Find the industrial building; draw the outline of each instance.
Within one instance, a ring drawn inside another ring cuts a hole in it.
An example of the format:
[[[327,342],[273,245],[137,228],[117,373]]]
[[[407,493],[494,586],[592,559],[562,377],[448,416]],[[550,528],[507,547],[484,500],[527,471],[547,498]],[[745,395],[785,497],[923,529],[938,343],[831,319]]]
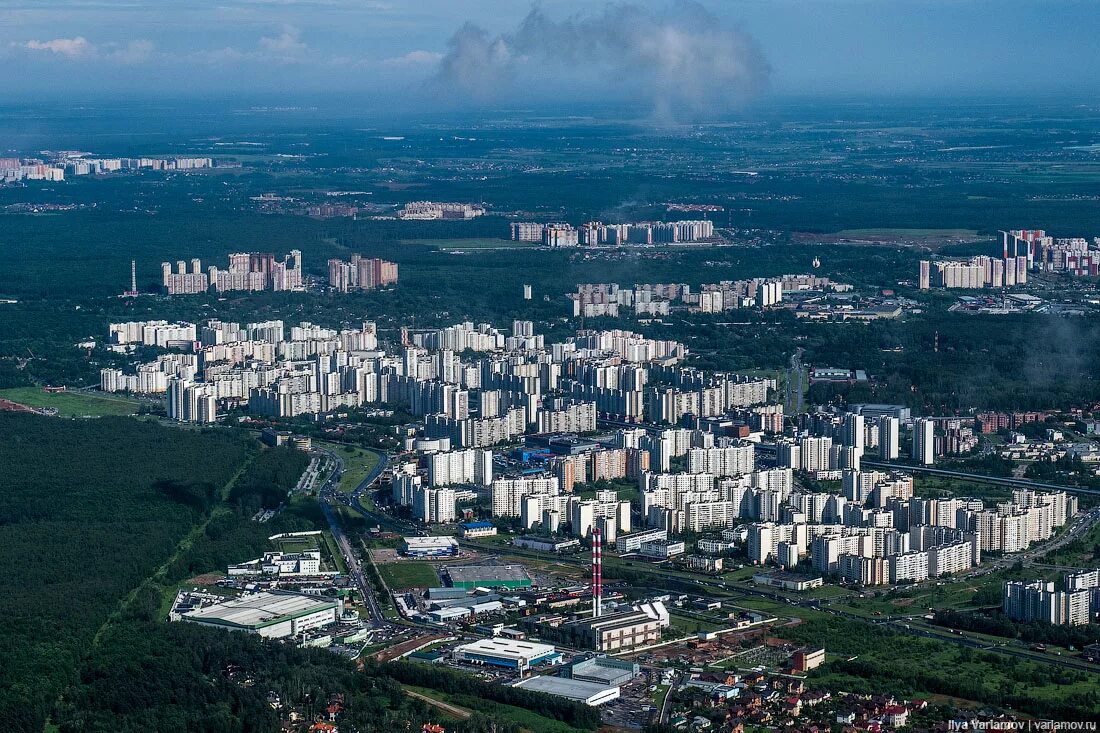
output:
[[[470,590],[481,587],[488,588],[500,587],[505,588],[529,588],[532,584],[531,578],[522,565],[471,565],[449,567],[444,570],[451,587]]]
[[[455,538],[447,536],[429,536],[427,537],[404,537],[402,545],[402,554],[411,557],[450,557],[457,556],[459,552],[459,546]]]
[[[592,658],[576,662],[563,669],[563,676],[576,680],[595,683],[607,686],[620,686],[626,684],[640,674],[640,667],[637,663],[605,656],[598,656]]]
[[[340,603],[335,600],[293,593],[274,591],[253,594],[204,607],[181,615],[182,621],[257,634],[262,637],[280,639],[296,636],[310,630],[337,623]]]
[[[472,539],[490,536],[495,536],[498,532],[496,527],[491,522],[485,521],[472,522],[464,523],[460,525],[461,536],[466,539]]]
[[[532,666],[560,664],[562,655],[552,645],[494,637],[489,639],[484,639],[458,646],[453,650],[456,661],[478,664],[483,664],[516,670],[521,673],[526,673]]]
[[[814,577],[785,572],[773,572],[771,573],[758,573],[753,576],[753,584],[766,586],[799,592],[823,586],[824,578],[819,576]]]
[[[580,648],[592,649],[599,652],[623,652],[659,642],[661,637],[661,621],[640,610],[627,611],[604,614],[597,617],[583,618],[563,624],[556,630],[566,641]]]
[[[546,676],[536,676],[517,682],[513,686],[569,699],[594,707],[620,698],[620,688],[616,686],[608,686],[598,683],[560,677]]]

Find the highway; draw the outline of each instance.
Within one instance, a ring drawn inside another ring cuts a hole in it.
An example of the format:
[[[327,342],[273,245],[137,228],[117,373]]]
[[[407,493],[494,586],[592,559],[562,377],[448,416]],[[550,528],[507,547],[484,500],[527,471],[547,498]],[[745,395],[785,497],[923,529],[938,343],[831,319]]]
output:
[[[1046,483],[1010,477],[997,477],[938,468],[905,464],[875,461],[864,459],[861,464],[866,467],[887,469],[918,473],[923,473],[984,483],[988,483],[1033,490],[1058,491],[1096,496],[1100,496],[1100,490]]]
[[[372,586],[363,573],[361,564],[331,506],[331,502],[341,497],[337,487],[345,469],[343,459],[335,452],[324,449],[316,449],[330,457],[336,466],[319,492],[319,502],[335,541],[347,565],[349,574],[360,590],[371,617],[372,626],[377,627],[387,625]],[[356,488],[350,500],[358,511],[359,496],[363,491],[367,491],[378,479],[388,465],[388,456],[372,450],[379,458],[378,463]]]

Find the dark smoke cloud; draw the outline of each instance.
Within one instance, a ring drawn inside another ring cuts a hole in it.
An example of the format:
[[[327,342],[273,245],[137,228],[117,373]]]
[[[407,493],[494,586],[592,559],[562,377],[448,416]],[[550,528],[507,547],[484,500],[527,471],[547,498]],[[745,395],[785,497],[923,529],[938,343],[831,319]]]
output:
[[[474,23],[467,22],[452,36],[432,82],[435,89],[471,97],[481,102],[494,101],[512,93],[536,92],[545,87],[589,88],[594,93],[646,103],[656,117],[674,119],[703,116],[730,110],[766,86],[771,69],[754,39],[740,30],[724,26],[717,18],[695,2],[682,0],[659,12],[628,4],[606,5],[598,15],[577,16],[560,21],[553,20],[536,6],[514,31],[494,36]]]

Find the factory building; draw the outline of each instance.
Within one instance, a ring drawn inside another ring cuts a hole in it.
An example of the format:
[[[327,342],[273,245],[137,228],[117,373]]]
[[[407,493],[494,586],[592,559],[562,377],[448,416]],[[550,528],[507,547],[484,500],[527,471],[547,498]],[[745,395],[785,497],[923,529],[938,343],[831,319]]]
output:
[[[253,594],[209,606],[182,614],[181,621],[256,634],[266,638],[282,639],[297,636],[307,631],[337,623],[340,603],[334,600],[286,592],[273,591]]]
[[[536,676],[517,682],[513,686],[568,699],[594,707],[620,698],[620,688],[616,686],[608,686],[598,683],[560,677],[546,676]]]
[[[554,646],[521,640],[513,640],[500,637],[494,637],[489,639],[483,639],[459,646],[454,649],[454,656],[457,661],[477,664],[481,664],[516,670],[522,674],[528,671],[535,666],[560,664],[562,655],[557,652]]]

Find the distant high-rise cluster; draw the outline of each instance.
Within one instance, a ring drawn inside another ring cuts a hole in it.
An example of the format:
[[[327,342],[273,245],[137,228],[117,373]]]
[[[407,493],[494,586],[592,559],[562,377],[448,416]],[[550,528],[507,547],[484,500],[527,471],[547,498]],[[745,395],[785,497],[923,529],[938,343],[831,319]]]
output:
[[[1100,237],[1094,237],[1091,242],[1084,238],[1053,238],[1043,230],[1002,230],[1002,254],[1000,259],[986,256],[973,257],[968,260],[920,261],[919,288],[925,290],[935,287],[954,288],[1012,287],[1026,284],[1028,271],[1065,273],[1073,276],[1094,277],[1100,274]]]
[[[1093,237],[1091,244],[1086,238],[1055,238],[1050,236],[1043,230],[1012,230],[1002,232],[1003,250],[1007,258],[1010,249],[1014,255],[1026,257],[1030,268],[1038,271],[1061,272],[1077,276],[1096,277],[1100,272],[1100,237]]]
[[[984,256],[975,256],[967,260],[921,261],[919,272],[919,288],[924,291],[934,287],[971,289],[1011,287],[1027,284],[1028,258],[1025,256],[1010,256],[1000,259]]]
[[[40,159],[24,159],[13,157],[0,158],[0,182],[15,182],[25,180],[42,180],[54,182],[65,181],[66,170],[74,176],[103,175],[125,171],[147,170],[162,171],[179,171],[211,168],[215,166],[213,159],[206,157],[182,158],[92,158],[83,153],[61,153],[48,156],[48,160]]]
[[[162,262],[162,284],[168,295],[203,293],[211,289],[217,292],[236,291],[298,291],[304,289],[301,252],[293,249],[288,256],[279,261],[271,253],[236,253],[229,255],[229,268],[222,270],[213,265],[204,273],[200,259],[192,259],[189,264],[183,260],[177,261],[174,271],[171,262]]]
[[[597,221],[587,222],[578,228],[566,223],[550,223],[516,222],[511,225],[511,238],[516,241],[540,242],[545,245],[555,247],[671,243],[706,241],[714,236],[714,225],[708,220],[685,220],[672,222],[655,221],[620,224],[607,224]]]
[[[398,218],[418,220],[466,220],[475,218],[484,214],[486,209],[477,205],[460,203],[423,201],[408,202],[397,214]]]
[[[683,283],[635,283],[632,288],[620,287],[618,283],[579,283],[576,292],[566,296],[572,301],[574,317],[618,317],[628,311],[636,315],[666,315],[676,308],[705,313],[714,313],[748,307],[766,308],[781,305],[785,292],[846,292],[852,289],[851,285],[830,281],[830,279],[806,274],[789,274],[771,278],[758,278],[702,284],[699,288]]]
[[[353,254],[349,262],[331,258],[328,262],[329,286],[340,292],[373,289],[393,284],[398,281],[398,264],[377,258],[364,258]]]

